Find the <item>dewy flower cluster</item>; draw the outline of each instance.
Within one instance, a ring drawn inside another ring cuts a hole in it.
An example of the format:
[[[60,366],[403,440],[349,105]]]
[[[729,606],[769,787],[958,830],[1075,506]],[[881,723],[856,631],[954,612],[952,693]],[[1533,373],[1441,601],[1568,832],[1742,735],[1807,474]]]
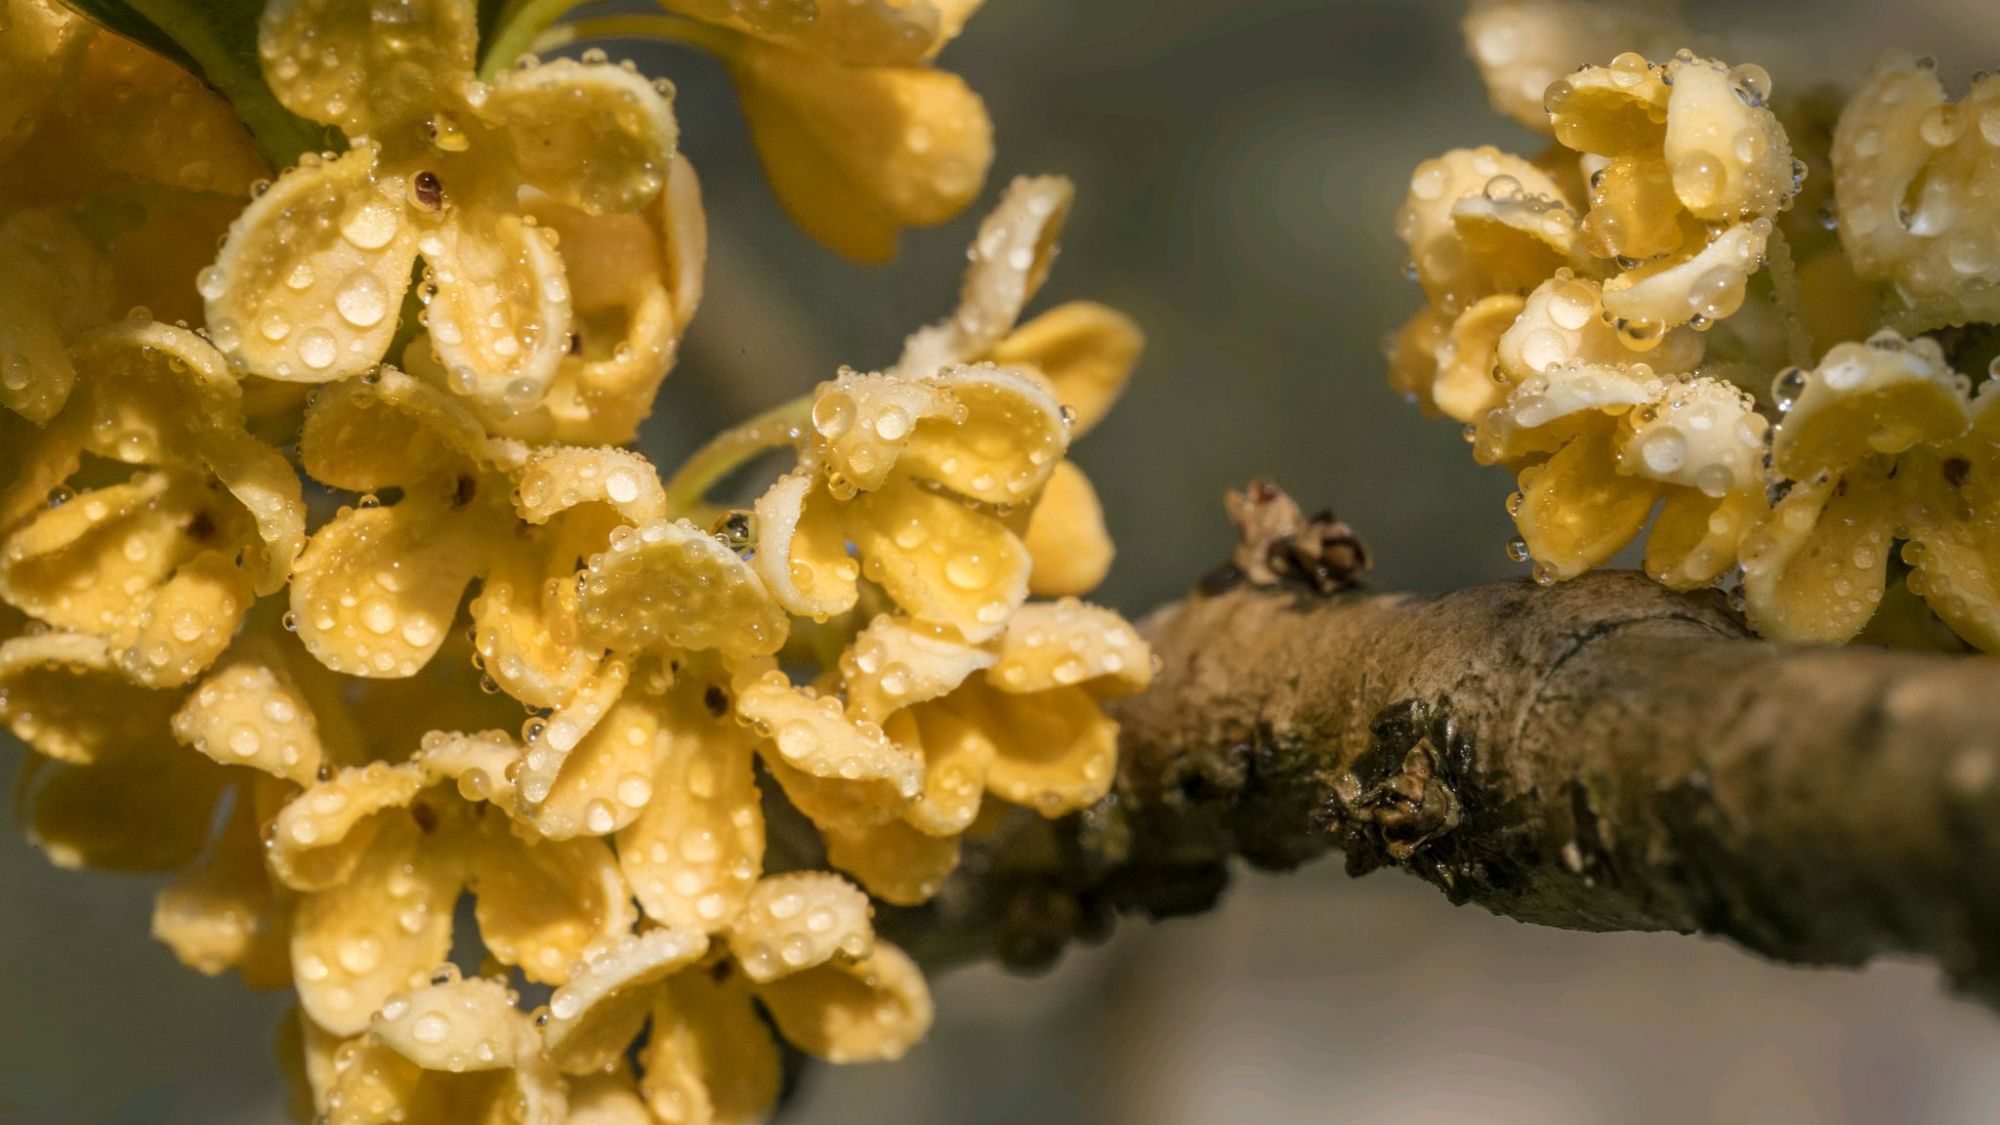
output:
[[[177,873],[157,900],[154,933],[192,967],[298,992],[287,1052],[300,1077],[300,1114],[329,1122],[692,1122],[757,1120],[780,1092],[779,1040],[836,1063],[896,1058],[926,1032],[932,1007],[919,967],[874,931],[872,901],[923,903],[955,868],[963,840],[1010,816],[1063,816],[1103,797],[1115,773],[1116,731],[1101,702],[1147,685],[1153,658],[1126,621],[1078,600],[1102,579],[1112,556],[1094,491],[1065,455],[1116,398],[1141,346],[1128,319],[1080,301],[1019,322],[1049,269],[1071,194],[1062,179],[1019,179],[977,233],[958,309],[916,334],[886,371],[841,371],[794,404],[720,437],[668,482],[627,450],[701,295],[705,232],[695,174],[677,148],[671,91],[597,55],[481,71],[473,0],[271,0],[256,34],[269,93],[337,144],[275,175],[229,104],[185,71],[46,0],[6,0],[0,56],[0,720],[30,748],[18,804],[33,840],[58,864]],[[775,188],[807,230],[855,257],[887,257],[900,227],[943,220],[971,201],[990,161],[990,129],[976,96],[928,62],[976,5],[962,1],[745,5],[669,0],[657,27],[724,55],[739,84]],[[775,447],[796,461],[750,508],[713,506],[712,484]],[[819,839],[767,839],[767,813],[790,807]]]
[[[1548,583],[1606,564],[1643,534],[1645,571],[1678,590],[1736,581],[1751,624],[1771,639],[2000,646],[2000,391],[2000,359],[2000,76],[1980,76],[1962,100],[1949,101],[1929,61],[1893,54],[1846,97],[1776,98],[1767,72],[1674,49],[1688,36],[1660,8],[1561,0],[1475,0],[1464,30],[1497,108],[1552,140],[1530,159],[1487,148],[1456,150],[1418,166],[1395,222],[1428,303],[1388,344],[1391,382],[1425,409],[1463,424],[1478,460],[1516,473],[1514,555]]]

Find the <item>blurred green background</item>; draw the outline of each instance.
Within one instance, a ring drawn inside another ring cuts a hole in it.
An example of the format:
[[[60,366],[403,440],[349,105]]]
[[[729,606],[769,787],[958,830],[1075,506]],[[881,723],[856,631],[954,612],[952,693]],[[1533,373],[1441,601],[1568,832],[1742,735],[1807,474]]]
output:
[[[1014,174],[1059,171],[1076,179],[1080,197],[1043,302],[1089,296],[1130,311],[1150,333],[1149,351],[1123,404],[1075,453],[1102,491],[1121,554],[1102,599],[1133,613],[1175,596],[1229,549],[1219,496],[1254,474],[1275,474],[1308,506],[1332,505],[1370,540],[1383,586],[1430,591],[1507,575],[1506,477],[1476,469],[1452,425],[1426,421],[1383,387],[1380,341],[1418,303],[1388,221],[1414,163],[1452,145],[1490,142],[1531,151],[1529,135],[1492,115],[1456,36],[1457,4],[1319,0],[991,0],[943,59],[984,94],[998,126],[999,156],[988,199]],[[1029,981],[978,968],[936,980],[939,1027],[903,1064],[812,1073],[789,1119],[813,1122],[1894,1122],[2000,1121],[2000,1018],[1943,997],[1929,968],[1889,965],[1856,974],[1781,970],[1719,945],[1667,936],[1586,936],[1530,928],[1448,905],[1434,891],[1391,874],[1353,883],[1328,863],[1289,877],[1244,877],[1214,915],[1157,927],[1128,923],[1106,948],[1071,954],[1051,976]],[[0,916],[0,1122],[243,1123],[280,1120],[280,1092],[268,1045],[283,1002],[187,972],[146,936],[151,881],[55,870],[9,832],[0,846],[6,905]],[[707,299],[646,437],[647,452],[668,465],[715,427],[796,394],[844,363],[866,367],[892,360],[906,331],[949,310],[976,215],[907,237],[899,263],[861,271],[808,242],[783,220],[761,180],[726,83],[709,61],[661,52],[637,57],[678,82],[684,145],[704,177],[713,239]],[[1689,22],[1770,68],[1780,86],[1854,74],[1887,45],[1936,53],[1951,80],[2000,63],[2000,13],[1989,0],[1798,2],[1692,4]]]

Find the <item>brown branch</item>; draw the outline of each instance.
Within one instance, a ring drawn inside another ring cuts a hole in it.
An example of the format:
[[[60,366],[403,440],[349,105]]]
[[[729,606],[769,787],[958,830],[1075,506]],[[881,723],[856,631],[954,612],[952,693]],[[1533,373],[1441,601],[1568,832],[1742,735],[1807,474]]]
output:
[[[2000,1002],[2000,663],[1986,658],[1774,646],[1751,639],[1719,595],[1676,596],[1635,573],[1605,573],[1544,590],[1526,582],[1493,584],[1436,597],[1335,595],[1243,585],[1164,608],[1145,625],[1164,662],[1154,689],[1117,707],[1124,728],[1121,773],[1113,794],[1087,814],[1048,826],[1024,818],[985,843],[934,904],[884,919],[889,929],[935,960],[994,955],[1018,964],[1045,963],[1069,938],[1100,933],[1119,910],[1166,914],[1206,908],[1221,888],[1230,857],[1284,869],[1338,846],[1353,874],[1399,865],[1465,902],[1525,921],[1582,930],[1666,930],[1718,934],[1787,963],[1852,965],[1891,951],[1933,957],[1961,988]]]

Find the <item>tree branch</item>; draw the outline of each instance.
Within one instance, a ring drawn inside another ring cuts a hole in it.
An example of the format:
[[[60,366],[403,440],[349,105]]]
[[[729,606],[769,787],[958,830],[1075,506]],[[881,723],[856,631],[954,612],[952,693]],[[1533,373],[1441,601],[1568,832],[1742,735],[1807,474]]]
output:
[[[1986,658],[1775,646],[1752,639],[1718,594],[1675,595],[1637,574],[1608,572],[1542,590],[1527,582],[1492,584],[1436,597],[1336,595],[1244,585],[1167,606],[1144,624],[1164,663],[1153,689],[1117,706],[1123,725],[1121,771],[1114,792],[1090,812],[1052,825],[1021,817],[985,840],[934,903],[885,917],[884,928],[934,962],[992,955],[1020,965],[1046,963],[1069,938],[1101,935],[1117,912],[1177,913],[1207,908],[1222,887],[1228,858],[1285,869],[1338,846],[1352,874],[1398,865],[1465,902],[1528,922],[1580,930],[1665,930],[1723,935],[1775,960],[1852,966],[1891,951],[1933,957],[1959,987],[2000,1003],[2000,663]]]

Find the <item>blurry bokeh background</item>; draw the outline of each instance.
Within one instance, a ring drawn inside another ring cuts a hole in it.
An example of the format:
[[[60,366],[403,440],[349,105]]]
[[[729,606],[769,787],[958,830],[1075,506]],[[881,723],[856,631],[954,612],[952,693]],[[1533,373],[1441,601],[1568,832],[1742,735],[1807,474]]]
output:
[[[1533,147],[1525,133],[1492,115],[1456,34],[1456,3],[1318,0],[991,0],[944,59],[985,95],[999,128],[1000,153],[988,199],[1015,173],[1067,172],[1081,191],[1045,302],[1088,296],[1130,311],[1150,332],[1150,350],[1124,403],[1076,452],[1102,493],[1122,553],[1102,600],[1134,613],[1176,595],[1228,550],[1220,493],[1256,473],[1275,474],[1308,505],[1332,504],[1370,539],[1383,585],[1429,591],[1507,575],[1506,477],[1475,468],[1452,425],[1425,421],[1382,386],[1379,340],[1417,304],[1388,221],[1414,163],[1458,143]],[[1105,948],[1074,953],[1043,979],[968,969],[934,982],[941,1016],[933,1037],[901,1065],[813,1072],[789,1119],[814,1123],[949,1122],[1980,1122],[2000,1120],[2000,1017],[1942,996],[1929,968],[1889,965],[1854,974],[1777,969],[1729,947],[1669,936],[1588,936],[1529,928],[1466,909],[1392,873],[1354,883],[1329,863],[1285,877],[1243,876],[1216,914],[1157,927],[1129,922]],[[267,1045],[284,1004],[183,970],[147,936],[151,881],[54,870],[13,832],[0,833],[0,1122],[244,1123],[280,1120],[281,1095]],[[762,183],[725,79],[706,59],[662,52],[641,62],[679,82],[683,143],[705,178],[713,243],[707,298],[647,437],[647,452],[668,465],[714,427],[797,394],[844,362],[865,367],[893,359],[904,333],[950,308],[976,209],[949,227],[913,234],[895,266],[859,271],[794,232]],[[1989,0],[1722,2],[1693,3],[1689,20],[1770,69],[1780,86],[1854,74],[1887,45],[1936,53],[1950,81],[2000,63],[2000,14]]]

